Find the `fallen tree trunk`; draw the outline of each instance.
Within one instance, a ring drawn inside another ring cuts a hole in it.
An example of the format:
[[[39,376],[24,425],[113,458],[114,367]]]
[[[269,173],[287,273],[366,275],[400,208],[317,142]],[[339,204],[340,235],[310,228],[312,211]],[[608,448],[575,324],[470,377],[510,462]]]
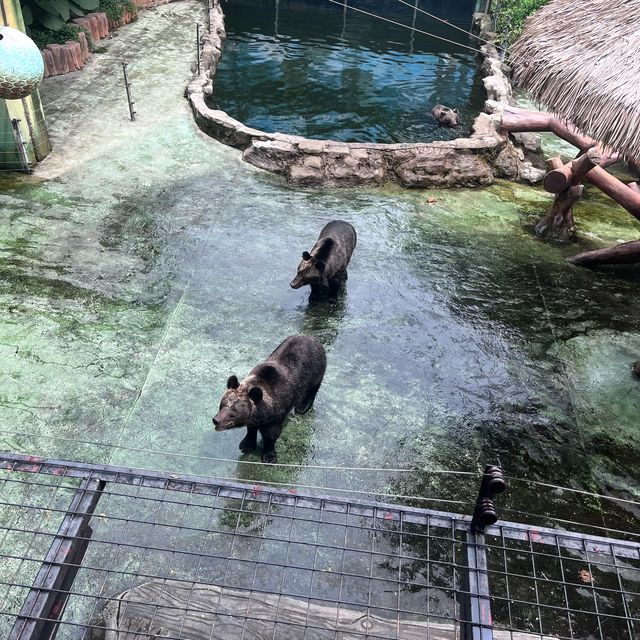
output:
[[[567,261],[574,264],[586,266],[591,266],[611,264],[627,264],[640,262],[640,240],[628,242],[616,245],[608,248],[584,252],[568,258]]]

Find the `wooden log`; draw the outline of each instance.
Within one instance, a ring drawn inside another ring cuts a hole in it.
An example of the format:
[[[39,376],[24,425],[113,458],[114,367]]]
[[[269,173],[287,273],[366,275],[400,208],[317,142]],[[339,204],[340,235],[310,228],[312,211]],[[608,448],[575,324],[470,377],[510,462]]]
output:
[[[213,585],[163,580],[153,580],[128,590],[108,602],[97,621],[104,628],[93,630],[93,640],[137,640],[168,637],[203,640],[298,640],[303,637],[307,640],[364,640],[368,638],[402,638],[406,640],[456,640],[459,636],[459,624],[436,616],[428,618],[426,606],[423,618],[390,615],[388,618],[373,614],[361,608],[355,609],[339,603],[320,604],[288,596],[219,587]],[[499,630],[493,630],[493,640],[541,640],[539,635]]]
[[[527,110],[509,106],[504,109],[502,120],[501,130],[505,132],[544,131],[550,131],[572,144],[580,149],[585,149],[598,146],[598,142],[589,137],[582,134],[571,125],[560,120],[551,114]],[[596,186],[624,208],[635,217],[640,219],[640,193],[609,174],[600,166],[595,166],[586,174],[585,179]]]
[[[637,193],[640,193],[640,188],[636,182],[632,182],[627,185],[630,189],[631,189]]]
[[[597,141],[581,133],[578,129],[550,114],[507,106],[503,112],[501,130],[506,133],[517,132],[541,132],[550,131],[580,149],[585,149],[597,145]]]
[[[627,264],[640,262],[640,240],[617,244],[608,248],[584,252],[568,258],[567,261],[574,264],[586,266],[591,266],[611,264]]]
[[[634,190],[618,179],[610,174],[601,167],[595,167],[584,177],[587,181],[593,184],[619,204],[635,217],[640,220],[640,192]]]
[[[575,237],[576,229],[572,208],[576,201],[580,199],[584,191],[584,185],[572,186],[555,196],[553,204],[550,210],[535,226],[535,231],[538,236],[560,243],[568,243]]]
[[[559,193],[569,188],[569,187],[578,185],[592,168],[601,164],[603,159],[602,154],[597,146],[591,148],[586,152],[574,160],[562,166],[547,173],[542,184],[546,190],[551,193]]]

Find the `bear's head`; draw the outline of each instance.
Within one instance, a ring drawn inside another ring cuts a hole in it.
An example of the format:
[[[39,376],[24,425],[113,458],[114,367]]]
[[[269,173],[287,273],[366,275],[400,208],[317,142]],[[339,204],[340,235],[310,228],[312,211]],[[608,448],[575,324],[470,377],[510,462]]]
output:
[[[251,423],[253,415],[257,405],[263,400],[263,393],[260,387],[254,386],[247,388],[241,386],[237,377],[234,375],[227,380],[227,388],[220,402],[219,412],[213,417],[213,423],[216,431],[221,431],[243,426]]]
[[[322,282],[324,277],[325,263],[317,259],[305,250],[302,255],[302,260],[298,266],[297,273],[290,285],[293,289],[297,289],[303,286]]]
[[[445,126],[453,128],[458,126],[460,122],[458,110],[457,108],[453,108],[438,104],[433,108],[432,113],[433,116],[441,126]]]

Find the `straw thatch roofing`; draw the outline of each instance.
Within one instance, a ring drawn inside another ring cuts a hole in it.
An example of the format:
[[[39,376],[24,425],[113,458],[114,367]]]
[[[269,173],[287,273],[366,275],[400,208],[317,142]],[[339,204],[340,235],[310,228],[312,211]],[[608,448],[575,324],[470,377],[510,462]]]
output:
[[[511,60],[516,84],[528,89],[533,97],[560,116],[570,121],[588,135],[607,144],[624,153],[627,157],[640,158],[640,0],[552,0],[549,4],[543,7],[528,19],[522,34],[512,48]]]

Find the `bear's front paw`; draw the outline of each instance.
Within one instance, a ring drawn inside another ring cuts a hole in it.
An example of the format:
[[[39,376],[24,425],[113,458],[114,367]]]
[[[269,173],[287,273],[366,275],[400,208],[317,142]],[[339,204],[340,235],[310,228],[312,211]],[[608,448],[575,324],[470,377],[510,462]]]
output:
[[[247,436],[239,443],[239,448],[243,453],[247,454],[252,452],[256,449],[257,445],[256,440]]]
[[[277,456],[275,451],[267,451],[262,454],[262,462],[265,463],[273,464],[277,462]]]

